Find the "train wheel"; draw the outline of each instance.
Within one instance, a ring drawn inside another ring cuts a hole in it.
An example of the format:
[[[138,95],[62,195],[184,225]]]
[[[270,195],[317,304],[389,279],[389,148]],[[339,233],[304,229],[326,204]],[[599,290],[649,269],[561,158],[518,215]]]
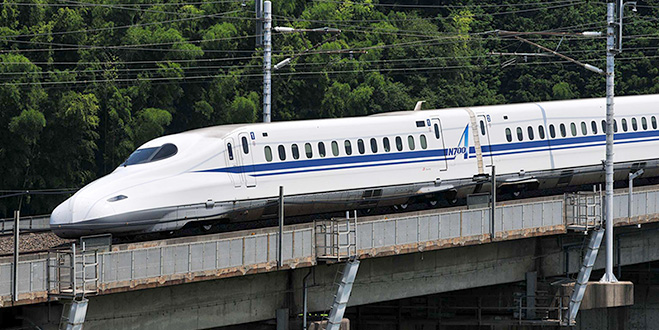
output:
[[[526,188],[525,186],[517,186],[511,190],[511,194],[514,199],[517,199],[522,197]]]
[[[367,208],[363,209],[359,209],[358,212],[361,216],[367,216],[373,213],[374,209],[375,208]]]
[[[428,199],[426,202],[427,206],[432,208],[437,207],[439,203],[437,199],[433,198],[432,199]]]
[[[401,204],[397,204],[393,206],[394,210],[398,212],[402,212],[406,211],[409,207],[409,205],[408,203],[405,203]]]
[[[449,191],[447,191],[443,193],[443,197],[449,205],[453,206],[457,204],[459,200],[458,201],[457,195],[457,191],[453,190]]]

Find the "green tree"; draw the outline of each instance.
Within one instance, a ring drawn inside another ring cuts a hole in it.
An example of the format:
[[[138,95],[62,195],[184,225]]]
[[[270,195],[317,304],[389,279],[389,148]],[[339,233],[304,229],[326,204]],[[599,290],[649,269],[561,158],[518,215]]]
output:
[[[166,126],[170,124],[172,120],[172,115],[166,110],[155,108],[148,108],[137,112],[136,117],[131,123],[132,140],[134,141],[134,145],[137,147],[152,139],[162,135],[165,131]]]

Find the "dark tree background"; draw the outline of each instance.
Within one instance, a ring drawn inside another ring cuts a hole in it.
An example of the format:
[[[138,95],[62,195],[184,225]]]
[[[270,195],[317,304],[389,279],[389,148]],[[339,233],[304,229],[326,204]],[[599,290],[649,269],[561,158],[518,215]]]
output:
[[[8,216],[20,206],[24,214],[47,213],[68,195],[31,195],[7,198],[13,191],[79,187],[115,169],[136,147],[157,136],[206,126],[257,121],[261,119],[262,50],[256,47],[254,1],[196,1],[98,0],[91,2],[43,0],[3,0],[0,9],[0,127],[0,216]],[[273,5],[274,25],[301,28],[335,27],[344,31],[334,39],[323,33],[273,34],[273,64],[298,53],[290,65],[273,73],[273,117],[274,121],[366,115],[386,111],[412,109],[417,100],[426,100],[425,108],[437,108],[605,96],[605,78],[554,57],[538,56],[500,56],[495,53],[538,53],[537,49],[510,38],[498,37],[494,30],[572,32],[605,30],[606,1],[544,0],[522,1],[492,0],[401,1],[385,0],[333,1],[274,0]],[[638,12],[627,11],[624,52],[616,58],[617,95],[659,93],[659,1],[639,1]],[[605,68],[605,38],[542,36],[530,34],[525,37],[587,63]],[[301,51],[320,43],[320,47],[301,55]]]

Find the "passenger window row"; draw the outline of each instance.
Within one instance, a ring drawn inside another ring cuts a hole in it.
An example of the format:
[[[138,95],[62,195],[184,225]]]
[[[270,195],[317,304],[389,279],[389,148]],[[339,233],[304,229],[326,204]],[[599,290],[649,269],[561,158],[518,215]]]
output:
[[[601,131],[598,132],[598,126],[596,121],[590,121],[590,128],[584,120],[578,126],[575,122],[569,123],[569,132],[572,137],[580,135],[583,136],[589,135],[606,134],[606,120],[601,120]],[[651,116],[649,121],[646,117],[640,117],[640,126],[637,118],[632,117],[629,121],[625,118],[621,119],[622,132],[633,131],[652,129],[657,129],[658,125],[656,116]],[[516,128],[516,140],[519,141],[535,139],[535,126],[527,126],[525,138],[524,130],[521,126]],[[568,130],[566,124],[560,123],[558,126],[559,137],[568,137]],[[548,126],[549,138],[557,138],[557,133],[556,128],[553,123]],[[545,138],[545,129],[542,124],[536,127],[538,133],[537,138],[541,140]],[[513,136],[511,128],[505,128],[506,141],[513,142]],[[618,132],[618,122],[614,118],[614,132]],[[631,122],[631,128],[629,124]]]
[[[317,142],[315,151],[311,143],[304,143],[304,154],[307,159],[316,158],[323,158],[327,156],[326,151],[325,142]],[[370,138],[368,141],[372,155],[381,152],[391,152],[391,143],[389,137],[383,137],[380,142],[375,138]],[[353,141],[349,140],[343,140],[343,146],[344,154],[349,156],[353,154]],[[298,144],[290,144],[291,158],[296,160],[301,158],[300,150]],[[279,160],[283,161],[287,159],[287,148],[283,145],[277,145],[277,155]],[[365,154],[367,149],[364,139],[357,139],[356,144],[356,153],[361,154]],[[340,151],[339,142],[335,141],[330,141],[332,156],[340,156]],[[273,149],[269,146],[264,146],[264,152],[266,161],[270,163],[273,159]],[[408,135],[407,140],[407,147],[410,151],[416,149],[416,138],[412,135]],[[428,145],[426,135],[422,134],[418,138],[418,142],[421,149],[427,149]],[[403,140],[400,136],[395,136],[395,146],[397,151],[403,151],[404,147]],[[314,155],[314,151],[318,152]],[[379,146],[383,147],[380,150]]]

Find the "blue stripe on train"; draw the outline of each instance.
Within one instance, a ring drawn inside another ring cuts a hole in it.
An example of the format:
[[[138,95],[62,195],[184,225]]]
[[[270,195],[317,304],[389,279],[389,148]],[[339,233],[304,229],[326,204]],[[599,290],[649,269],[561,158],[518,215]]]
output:
[[[395,152],[383,154],[361,155],[342,157],[332,157],[316,159],[272,163],[264,163],[260,164],[203,170],[197,172],[213,172],[242,173],[243,171],[254,172],[260,172],[280,170],[287,170],[299,168],[327,166],[353,164],[399,160],[404,160],[435,157],[444,157],[446,150],[423,150],[421,151]],[[449,160],[454,158],[448,157]]]

